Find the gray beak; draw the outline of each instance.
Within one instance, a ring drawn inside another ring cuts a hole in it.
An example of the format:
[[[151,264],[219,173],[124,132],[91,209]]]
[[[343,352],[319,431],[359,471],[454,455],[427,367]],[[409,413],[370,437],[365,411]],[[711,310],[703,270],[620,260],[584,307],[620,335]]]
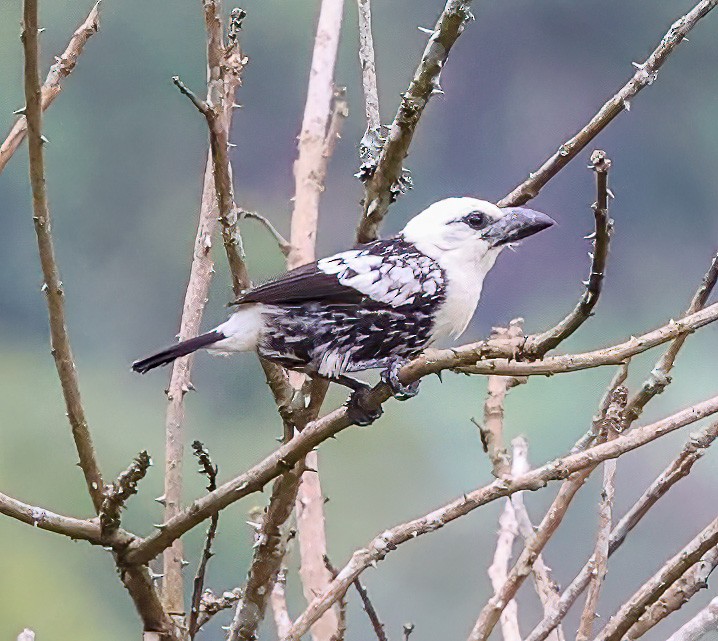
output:
[[[508,207],[502,209],[506,215],[498,221],[487,228],[483,238],[490,242],[492,247],[497,247],[529,237],[555,224],[555,220],[540,212],[522,207]]]

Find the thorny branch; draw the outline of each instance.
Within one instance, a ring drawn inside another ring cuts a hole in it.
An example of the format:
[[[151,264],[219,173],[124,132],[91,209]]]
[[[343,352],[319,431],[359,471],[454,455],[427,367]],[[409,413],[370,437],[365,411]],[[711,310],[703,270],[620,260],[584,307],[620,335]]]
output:
[[[67,413],[79,459],[95,512],[99,514],[103,499],[103,483],[81,398],[78,378],[65,323],[64,292],[55,255],[45,181],[44,154],[43,148],[41,90],[38,67],[39,51],[39,32],[37,0],[25,0],[23,4],[23,18],[22,39],[25,62],[24,73],[31,189],[33,198],[33,217],[44,281],[43,289],[46,294],[50,327],[52,352],[63,392]],[[145,630],[160,632],[164,639],[175,634],[172,623],[163,609],[146,567],[122,568],[117,553],[115,555],[121,578],[130,595],[141,618]]]
[[[540,357],[557,346],[576,331],[591,315],[601,293],[605,273],[613,222],[608,215],[609,190],[608,185],[608,172],[611,166],[611,161],[602,150],[595,150],[591,156],[591,166],[596,176],[597,199],[593,206],[595,221],[595,231],[593,235],[593,251],[589,254],[591,258],[591,268],[584,293],[576,306],[565,318],[552,328],[540,334],[532,336],[527,340],[522,352],[530,357]]]
[[[213,556],[212,547],[217,530],[219,518],[219,511],[211,517],[209,526],[206,535],[201,557],[193,583],[189,620],[187,625],[190,639],[194,638],[199,629],[198,620],[203,595],[206,571],[209,560]],[[193,453],[197,459],[200,467],[199,472],[208,479],[207,491],[214,491],[217,487],[218,468],[212,461],[209,453],[200,441],[196,440],[192,443]]]
[[[37,0],[25,0],[23,6],[23,25],[21,37],[23,45],[25,61],[24,75],[29,156],[29,166],[33,205],[33,220],[44,281],[42,289],[46,296],[51,338],[51,350],[60,380],[68,418],[89,494],[96,512],[100,510],[103,499],[102,493],[103,483],[81,397],[78,378],[66,325],[64,301],[64,290],[56,260],[52,230],[52,224],[46,190],[44,156],[44,141],[42,131],[42,99],[38,67],[39,53],[38,15]]]
[[[663,392],[665,388],[671,381],[670,374],[679,351],[687,338],[687,334],[676,337],[662,357],[658,361],[651,372],[650,376],[643,384],[640,390],[629,401],[624,413],[623,430],[639,417],[646,404],[655,396]],[[703,309],[718,280],[718,253],[714,256],[709,268],[704,277],[700,286],[694,295],[685,314],[688,315]]]
[[[49,107],[62,90],[62,81],[72,73],[89,38],[99,30],[100,23],[99,6],[99,0],[93,7],[83,23],[74,32],[64,52],[57,58],[55,63],[51,66],[41,90],[41,107],[43,111]],[[0,174],[27,135],[27,119],[25,113],[26,109],[22,109],[18,118],[0,147]]]
[[[129,498],[137,493],[137,485],[143,479],[152,463],[148,451],[142,450],[126,470],[120,474],[114,483],[105,486],[103,493],[104,499],[99,514],[101,534],[104,537],[119,528],[122,511]]]
[[[408,90],[404,93],[396,115],[390,127],[388,135],[382,146],[377,160],[365,162],[359,175],[365,181],[365,192],[362,217],[357,232],[357,241],[362,244],[377,239],[380,226],[392,201],[410,186],[410,179],[404,173],[403,164],[420,118],[432,95],[441,93],[440,80],[441,71],[455,42],[473,17],[470,11],[471,0],[448,0],[430,37]]]
[[[674,22],[657,47],[643,64],[634,63],[636,71],[626,84],[609,100],[601,108],[588,124],[574,136],[561,145],[557,151],[543,163],[537,171],[531,173],[527,179],[499,201],[498,205],[502,207],[520,205],[537,196],[542,187],[575,157],[621,112],[630,110],[630,102],[644,87],[649,86],[655,81],[659,70],[679,43],[683,41],[694,26],[718,4],[718,0],[700,0],[691,11]]]
[[[484,374],[514,375],[551,374],[622,363],[628,358],[710,323],[718,319],[718,302],[700,311],[648,333],[612,347],[592,352],[551,357],[535,363],[513,362],[508,358],[477,361],[488,342],[482,342],[446,350],[428,350],[402,368],[400,375],[401,382],[407,384],[426,375],[457,367]],[[247,471],[222,485],[215,491],[195,500],[175,517],[164,523],[158,531],[144,539],[132,543],[126,552],[126,561],[132,563],[147,563],[180,536],[217,511],[242,498],[257,491],[324,441],[350,426],[346,408],[342,407],[308,424],[304,430],[289,443],[282,446]],[[367,409],[373,409],[390,398],[391,394],[386,385],[379,383],[367,397]],[[472,362],[476,363],[470,367],[462,364]]]
[[[345,95],[334,87],[334,74],[343,14],[343,0],[323,0],[321,7],[312,59],[306,102],[294,171],[295,175],[295,193],[290,242],[285,244],[288,270],[314,260],[320,197],[323,192],[327,167],[347,111]],[[317,472],[302,476],[306,467],[316,470],[318,465],[316,453],[308,452],[306,460],[300,459],[275,482],[267,511],[262,520],[243,598],[236,611],[229,634],[230,641],[241,641],[253,639],[261,622],[286,550],[286,535],[284,526],[296,504],[298,508],[297,525],[300,546],[302,583],[306,592],[322,589],[328,581],[322,559],[326,549],[324,537],[323,498]],[[290,374],[287,380],[295,388],[292,400],[281,399],[275,394],[285,425],[285,442],[317,417],[327,388],[322,381],[304,383],[301,377]],[[328,615],[313,631],[316,639],[326,641],[339,630],[337,616]],[[268,376],[272,374],[272,367],[267,367]],[[284,377],[275,370],[274,376]]]
[[[670,489],[674,484],[687,476],[695,463],[704,455],[707,449],[718,436],[718,422],[714,422],[697,434],[692,435],[679,454],[653,482],[613,529],[609,541],[609,558],[622,544],[628,535],[646,514]],[[570,608],[587,586],[592,575],[593,564],[589,560],[562,595],[556,608],[541,621],[526,639],[526,641],[543,641],[564,617]]]
[[[689,424],[718,412],[718,396],[708,400],[649,425],[638,428],[613,440],[564,457],[534,469],[519,477],[511,479],[497,479],[492,483],[469,493],[424,516],[388,529],[374,539],[364,548],[358,549],[326,591],[312,600],[305,612],[297,619],[286,641],[298,641],[312,623],[326,611],[348,588],[352,581],[368,567],[385,558],[387,554],[401,544],[433,531],[487,503],[523,490],[534,490],[543,487],[551,480],[565,479],[576,473],[593,467],[610,458],[615,458]]]
[[[188,96],[206,118],[210,129],[210,149],[205,171],[201,206],[190,271],[178,336],[181,341],[198,335],[215,266],[210,252],[218,218],[222,224],[224,239],[235,291],[241,282],[243,287],[249,284],[243,262],[237,248],[241,246],[236,230],[228,222],[233,215],[236,227],[236,216],[229,211],[226,192],[231,193],[231,170],[227,154],[216,154],[215,147],[223,144],[226,151],[236,92],[241,83],[241,75],[246,61],[240,49],[237,34],[238,26],[234,17],[228,30],[230,45],[225,48],[222,42],[221,20],[219,16],[220,3],[205,3],[205,17],[207,24],[207,50],[208,84],[206,101],[199,100],[176,76],[173,81],[180,91]],[[192,388],[191,377],[192,357],[188,356],[174,361],[167,393],[168,401],[165,425],[166,439],[165,487],[164,491],[165,519],[171,518],[181,509],[185,417],[184,396]],[[184,611],[184,596],[182,566],[184,552],[179,540],[164,552],[163,587],[165,602],[169,611],[180,614]],[[238,243],[228,243],[228,235],[236,239]],[[226,163],[221,167],[216,166],[218,162]],[[212,17],[212,10],[218,13]]]

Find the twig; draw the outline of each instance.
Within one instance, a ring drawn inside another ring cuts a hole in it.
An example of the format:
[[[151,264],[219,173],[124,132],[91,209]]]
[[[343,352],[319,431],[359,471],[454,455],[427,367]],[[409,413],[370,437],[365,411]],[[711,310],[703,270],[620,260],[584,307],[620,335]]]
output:
[[[289,614],[286,598],[286,567],[282,567],[277,575],[270,597],[270,604],[272,608],[278,638],[283,638],[291,627],[293,623]]]
[[[527,340],[523,351],[530,357],[540,357],[557,346],[564,340],[570,336],[591,316],[600,296],[605,273],[613,222],[608,215],[609,190],[608,185],[608,173],[611,166],[611,161],[604,151],[597,150],[592,153],[590,167],[596,174],[597,199],[593,206],[595,222],[595,231],[593,237],[593,251],[589,254],[591,258],[591,267],[585,290],[578,304],[565,318],[552,328],[540,334],[532,336]]]
[[[608,460],[603,463],[604,471],[602,496],[599,506],[599,528],[592,560],[591,578],[583,611],[580,620],[576,641],[588,641],[592,636],[594,623],[597,616],[597,610],[601,588],[606,574],[609,550],[609,542],[612,526],[612,518],[615,487],[616,460]],[[609,428],[608,438],[615,436],[616,432]]]
[[[653,603],[694,564],[707,552],[718,544],[718,518],[713,521],[681,550],[664,564],[654,576],[650,579],[625,603],[597,636],[595,641],[619,641],[652,603]]]
[[[489,600],[480,613],[474,626],[468,638],[469,641],[484,641],[488,638],[499,619],[505,607],[513,598],[525,579],[531,572],[533,563],[560,524],[573,498],[596,466],[593,465],[579,471],[564,481],[554,501],[531,539],[527,541],[524,548],[515,564],[500,587]]]
[[[364,548],[357,550],[326,591],[314,598],[305,611],[296,621],[285,641],[297,641],[308,630],[309,626],[331,606],[363,570],[381,560],[399,545],[435,530],[485,504],[519,491],[539,489],[551,480],[564,479],[577,472],[593,467],[607,459],[620,456],[679,428],[718,412],[718,397],[714,397],[655,423],[636,429],[613,440],[561,458],[510,480],[498,479],[492,483],[462,496],[423,517],[404,523],[387,530],[375,538]]]
[[[550,572],[543,559],[542,555],[538,555],[532,567],[532,572],[537,593],[541,602],[545,614],[555,608],[559,600],[558,586],[551,577]],[[515,514],[519,532],[525,541],[531,540],[535,533],[535,528],[524,504],[522,492],[518,492],[509,497]],[[512,476],[519,476],[529,471],[530,467],[528,457],[528,442],[524,437],[518,436],[511,441],[512,449]],[[558,627],[553,634],[553,641],[564,641],[565,637],[562,628]]]
[[[378,641],[388,641],[385,630],[385,626],[381,621],[365,587],[357,577],[353,583],[361,599],[363,608],[366,612]],[[336,575],[332,578],[336,578]]]
[[[347,604],[346,593],[339,601],[337,630],[330,639],[330,641],[343,641],[346,633],[346,616]],[[332,565],[330,560],[327,555],[324,555],[323,559],[326,570],[329,572],[331,579],[335,579],[337,575],[337,569]]]
[[[253,555],[243,596],[235,612],[228,636],[228,641],[250,641],[256,638],[256,631],[264,617],[268,600],[273,590],[286,550],[288,536],[283,527],[293,510],[304,465],[302,460],[278,478],[274,485],[266,512],[258,522]]]
[[[357,230],[357,242],[362,243],[370,242],[377,237],[379,228],[391,202],[408,187],[408,178],[403,173],[403,162],[407,155],[410,144],[421,116],[432,95],[442,92],[440,86],[440,73],[454,44],[472,17],[470,10],[470,0],[448,0],[430,38],[408,89],[403,95],[400,105],[375,165],[360,173],[365,183],[365,193],[363,207],[363,215]]]
[[[635,64],[636,71],[626,84],[607,102],[603,106],[590,122],[573,137],[560,146],[558,150],[524,181],[498,203],[500,207],[520,205],[535,197],[544,185],[584,148],[622,111],[630,109],[630,102],[641,89],[652,84],[656,80],[658,71],[679,43],[683,41],[693,27],[718,4],[718,0],[700,0],[691,11],[674,22],[657,47],[643,64]]]
[[[72,73],[88,39],[98,31],[100,25],[99,0],[93,7],[83,23],[74,32],[65,50],[60,57],[56,58],[56,62],[51,66],[42,88],[41,101],[41,107],[43,111],[49,107],[62,90],[62,81]],[[27,119],[23,113],[14,124],[0,148],[0,174],[27,135]]]
[[[697,641],[710,632],[715,631],[718,627],[718,597],[712,600],[709,604],[671,636],[666,641]]]
[[[488,573],[494,593],[498,593],[507,580],[514,542],[518,533],[518,526],[514,510],[510,498],[507,498],[502,512],[499,518],[499,526],[495,551],[492,562],[488,569]],[[504,641],[521,641],[521,637],[518,618],[518,607],[515,599],[511,598],[506,604],[500,617],[501,630]]]
[[[42,289],[46,294],[51,338],[51,347],[62,389],[68,418],[79,457],[79,461],[95,511],[99,512],[103,499],[102,491],[103,483],[81,398],[78,378],[66,325],[64,305],[64,290],[55,256],[51,220],[46,191],[42,123],[41,89],[38,68],[39,49],[37,0],[24,0],[22,39],[25,61],[24,73],[30,173],[33,202],[33,218],[44,282]]]
[[[128,499],[137,492],[137,485],[143,479],[152,463],[148,451],[142,450],[126,470],[120,474],[114,483],[105,486],[103,493],[104,498],[99,515],[101,534],[106,537],[120,526],[121,513]]]
[[[645,515],[674,484],[689,474],[695,462],[702,457],[707,449],[718,436],[718,421],[708,426],[698,434],[692,435],[679,454],[653,482],[613,529],[609,542],[609,557],[621,546],[627,536]],[[564,617],[575,601],[585,589],[591,578],[593,565],[589,561],[561,596],[558,606],[540,622],[525,641],[543,641],[554,628]]]
[[[624,429],[639,417],[646,404],[655,396],[663,392],[665,388],[671,381],[670,374],[676,358],[688,335],[681,335],[672,342],[668,349],[655,365],[649,378],[645,381],[637,394],[630,399],[624,414]],[[718,254],[716,254],[698,289],[693,297],[684,315],[689,315],[703,309],[718,280]]]
[[[245,218],[257,220],[266,228],[278,244],[280,250],[285,257],[289,255],[291,244],[282,235],[271,222],[270,220],[256,212],[240,209],[238,213],[240,220]]]
[[[379,135],[381,126],[377,82],[376,74],[371,12],[371,0],[357,0],[358,14],[359,48],[358,52],[362,73],[362,84],[365,103],[365,110],[367,126],[367,131],[372,131]]]
[[[509,475],[511,465],[507,450],[504,443],[503,433],[504,405],[506,395],[511,388],[526,381],[513,377],[489,376],[487,383],[487,393],[484,405],[484,420],[483,425],[477,424],[480,432],[482,444],[492,463],[492,472],[495,477],[500,478]],[[519,318],[511,321],[507,328],[493,327],[491,340],[504,340],[519,347],[524,341],[523,330],[523,319]]]
[[[706,553],[701,560],[693,566],[663,594],[663,596],[650,606],[644,614],[630,629],[626,635],[626,639],[634,640],[639,638],[672,613],[679,609],[701,590],[708,587],[708,579],[718,564],[718,546]]]
[[[221,596],[217,596],[209,589],[205,589],[201,598],[197,623],[198,630],[204,625],[216,614],[224,610],[232,608],[242,598],[242,592],[238,587],[233,590],[224,592]]]
[[[188,628],[190,639],[194,638],[199,629],[198,620],[204,587],[207,566],[212,555],[212,546],[218,526],[219,511],[211,517],[209,526],[206,534],[204,547],[193,583],[190,614]],[[199,472],[207,477],[208,483],[206,489],[210,492],[216,490],[217,484],[218,467],[212,461],[209,453],[200,441],[196,440],[192,444],[193,453],[197,459],[200,466]]]

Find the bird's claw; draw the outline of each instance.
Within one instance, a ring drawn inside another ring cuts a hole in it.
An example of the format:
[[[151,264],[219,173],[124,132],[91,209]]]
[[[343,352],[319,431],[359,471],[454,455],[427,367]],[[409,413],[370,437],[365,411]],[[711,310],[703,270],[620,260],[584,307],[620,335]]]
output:
[[[367,387],[354,390],[346,403],[347,407],[347,416],[356,426],[369,426],[383,414],[383,410],[380,406],[374,409],[367,408],[367,397],[372,389]]]
[[[408,385],[403,384],[399,379],[399,371],[406,361],[399,359],[391,360],[391,362],[387,369],[381,372],[381,380],[391,388],[394,398],[400,401],[407,400],[417,395],[419,390],[420,381],[415,381]]]

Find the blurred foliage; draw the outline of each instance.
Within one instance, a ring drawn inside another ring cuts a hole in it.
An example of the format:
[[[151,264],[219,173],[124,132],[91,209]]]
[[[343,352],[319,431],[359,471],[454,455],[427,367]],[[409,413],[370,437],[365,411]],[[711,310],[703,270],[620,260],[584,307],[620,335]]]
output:
[[[170,341],[178,323],[196,221],[206,147],[205,123],[169,82],[175,73],[199,92],[204,82],[204,32],[199,2],[104,1],[101,26],[46,118],[48,184],[60,264],[67,291],[69,325],[96,445],[106,474],[111,478],[145,447],[159,461],[131,501],[124,524],[144,534],[160,518],[161,470],[166,372],[140,378],[129,373],[130,360]],[[645,58],[674,19],[692,2],[513,0],[475,5],[476,20],[461,38],[442,76],[444,96],[431,101],[407,160],[417,187],[393,207],[386,229],[391,232],[424,206],[451,193],[501,197],[579,127],[632,73],[631,61]],[[714,173],[718,154],[716,15],[704,20],[666,64],[658,79],[596,142],[612,156],[616,232],[604,298],[595,317],[565,348],[586,350],[655,326],[683,310],[716,249],[718,186]],[[330,551],[336,565],[386,527],[430,509],[491,478],[471,416],[480,416],[484,380],[448,375],[423,382],[422,395],[403,406],[389,402],[384,420],[370,429],[352,429],[322,447],[322,480],[326,493]],[[19,498],[74,515],[91,514],[77,467],[50,356],[31,217],[24,146],[0,177],[0,489]],[[288,229],[296,134],[301,120],[317,3],[248,0],[242,43],[249,58],[233,133],[237,201]],[[11,639],[25,626],[36,628],[39,640],[137,639],[138,622],[105,554],[0,518],[0,639]],[[390,632],[397,638],[404,620],[416,622],[415,639],[464,638],[489,590],[487,578],[499,504],[479,510],[442,531],[403,546],[364,578]],[[552,181],[535,203],[562,223],[499,261],[466,339],[475,339],[520,314],[531,331],[545,327],[573,305],[586,272],[593,183],[582,157]],[[194,381],[199,392],[188,397],[188,438],[206,443],[226,479],[273,449],[280,427],[255,359],[198,357]],[[717,496],[714,451],[645,521],[612,561],[601,610],[604,616],[712,517]],[[535,464],[566,450],[587,427],[611,371],[603,370],[537,380],[512,392],[507,407],[508,436],[528,434]],[[352,112],[332,163],[322,210],[320,255],[351,245],[362,188],[353,178],[363,123],[354,4],[348,1],[337,81],[346,85]],[[442,3],[435,0],[373,1],[382,116],[388,123],[418,60],[426,37],[416,27],[432,25]],[[646,413],[652,419],[715,393],[717,329],[710,328],[691,338],[678,363],[675,383]],[[546,554],[562,584],[568,583],[594,543],[598,487],[594,480],[583,490]],[[219,591],[243,582],[252,547],[245,512],[267,496],[253,496],[223,513],[210,584]],[[19,0],[0,2],[0,123],[7,130],[22,99]],[[626,509],[686,438],[682,433],[619,462],[618,512]],[[43,58],[48,66],[92,4],[43,0]],[[282,257],[264,231],[248,220],[242,229],[252,274],[257,280],[282,270]],[[220,252],[206,325],[223,318],[230,289]],[[367,639],[368,627],[352,594],[348,640]],[[186,536],[186,556],[195,567],[203,528]],[[551,489],[526,499],[536,521],[553,493]],[[530,587],[521,601],[527,627],[539,614]],[[631,381],[641,382],[655,357],[636,358]],[[203,492],[203,480],[189,473],[187,497]],[[303,606],[296,583],[289,586],[293,614]],[[674,623],[657,628],[647,639],[664,638]],[[691,613],[709,598],[702,596],[685,609]],[[344,400],[335,389],[326,407]],[[204,638],[222,638],[216,626]]]

